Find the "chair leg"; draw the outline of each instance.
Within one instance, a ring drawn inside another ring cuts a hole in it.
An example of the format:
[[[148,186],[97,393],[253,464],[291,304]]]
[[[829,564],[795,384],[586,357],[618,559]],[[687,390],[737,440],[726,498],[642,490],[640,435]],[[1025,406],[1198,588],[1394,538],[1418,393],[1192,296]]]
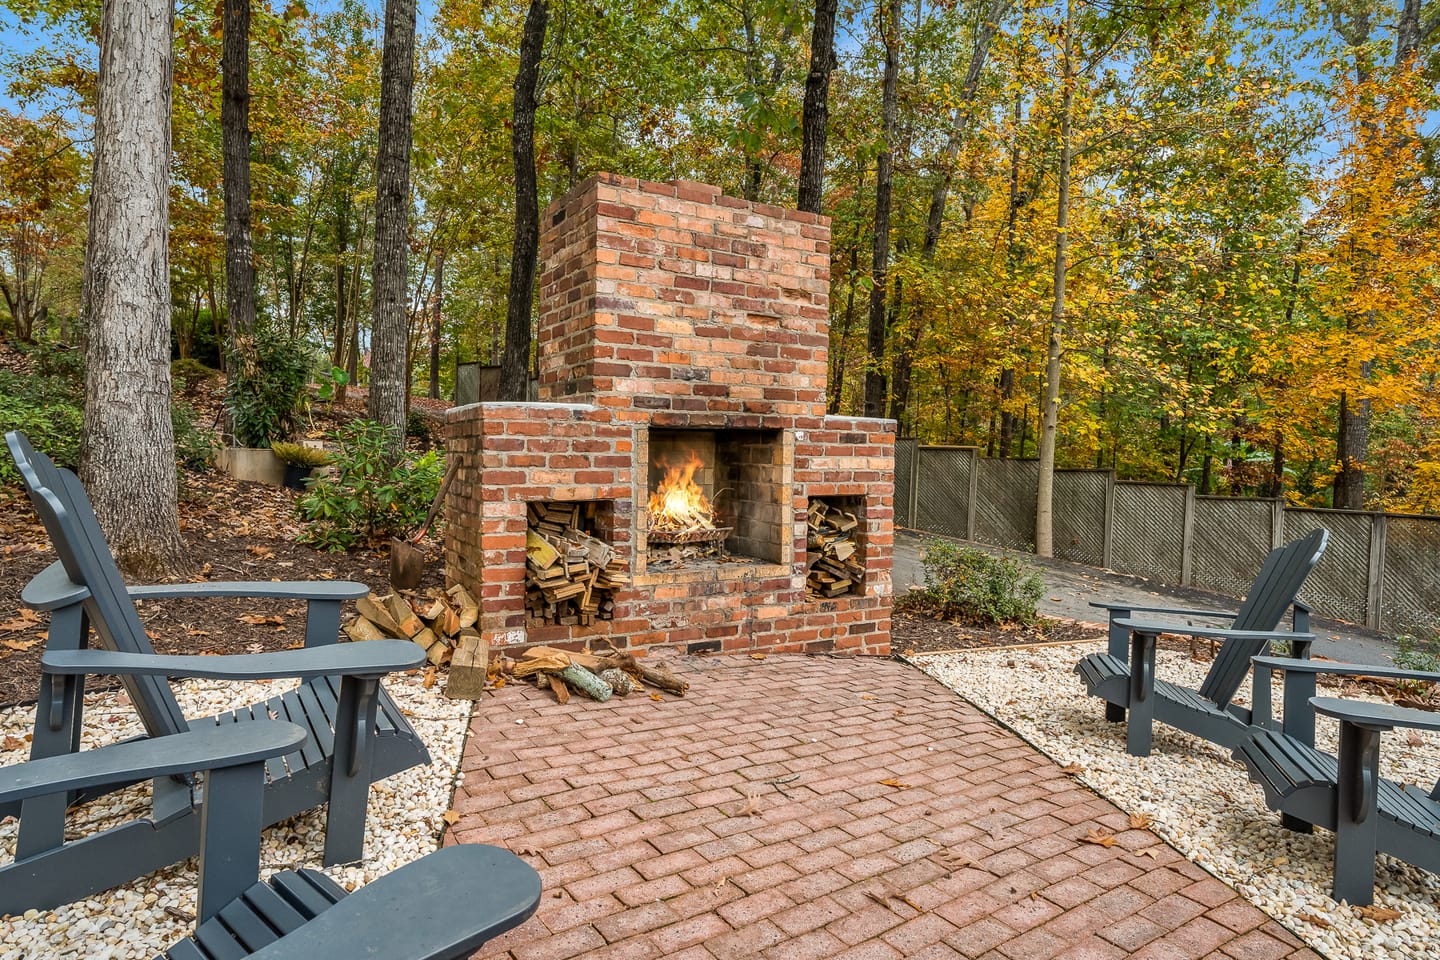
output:
[[[265,766],[264,761],[235,767],[213,770],[206,774],[200,818],[199,874],[197,924],[207,921],[254,883],[258,875],[262,824],[262,800]]]
[[[1378,814],[1379,752],[1380,733],[1342,720],[1340,728],[1336,838],[1332,896],[1338,901],[1343,900],[1355,907],[1373,903]]]
[[[30,756],[32,760],[75,753],[79,748],[81,710],[83,706],[83,678],[42,673],[37,711]],[[20,821],[14,859],[22,860],[59,847],[64,843],[64,822],[69,796],[62,794],[28,799],[21,804]]]
[[[342,679],[336,714],[336,724],[323,861],[325,865],[355,861],[363,857],[364,830],[374,755],[374,746],[379,680],[346,676]]]
[[[1115,620],[1130,617],[1130,610],[1123,611],[1116,610],[1111,611],[1107,639],[1107,653],[1120,659],[1128,655],[1129,635],[1127,631],[1115,625]],[[1105,706],[1105,719],[1110,722],[1124,722],[1126,715],[1125,707],[1107,702]]]
[[[1132,755],[1140,757],[1150,756],[1155,703],[1154,680],[1156,649],[1156,636],[1137,633],[1133,634],[1130,660],[1129,701],[1130,706],[1127,727],[1127,751]]]

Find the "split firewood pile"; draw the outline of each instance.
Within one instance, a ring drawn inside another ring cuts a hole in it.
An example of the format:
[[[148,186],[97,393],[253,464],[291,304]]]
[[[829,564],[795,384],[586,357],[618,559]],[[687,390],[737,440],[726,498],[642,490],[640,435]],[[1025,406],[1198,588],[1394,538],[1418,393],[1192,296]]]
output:
[[[630,582],[626,562],[607,544],[581,528],[594,524],[596,503],[529,503],[527,510],[526,608],[530,616],[552,624],[589,626],[596,620],[613,620],[615,603],[613,593]]]
[[[689,685],[661,665],[646,665],[631,655],[611,648],[609,652],[572,652],[546,646],[537,646],[525,651],[517,660],[501,656],[493,656],[484,664],[481,682],[486,689],[495,689],[512,680],[532,680],[542,689],[550,689],[561,704],[568,703],[573,691],[598,702],[648,691],[652,700],[662,700],[659,691],[684,697]],[[446,693],[455,697],[450,688],[456,685],[456,667],[452,667],[451,681]]]
[[[343,628],[352,641],[394,638],[411,640],[425,649],[430,663],[438,667],[449,663],[456,649],[468,638],[480,639],[475,626],[479,618],[479,606],[463,586],[456,584],[447,591],[432,588],[422,593],[398,592],[383,596],[369,595],[356,601],[358,616]]]
[[[860,523],[856,515],[833,506],[820,499],[811,499],[807,516],[809,560],[806,582],[810,597],[827,598],[862,592],[864,576],[863,552],[855,541]]]

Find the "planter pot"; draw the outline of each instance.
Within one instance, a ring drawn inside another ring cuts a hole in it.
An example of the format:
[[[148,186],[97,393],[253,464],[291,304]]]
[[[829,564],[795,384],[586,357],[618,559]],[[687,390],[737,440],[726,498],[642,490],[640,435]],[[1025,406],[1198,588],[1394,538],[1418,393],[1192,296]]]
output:
[[[285,477],[285,464],[268,448],[248,448],[226,447],[219,450],[216,456],[216,466],[237,480],[265,483],[278,486],[283,484]]]
[[[311,476],[314,468],[306,466],[300,466],[284,463],[283,484],[286,488],[303,491],[306,487],[305,480]]]

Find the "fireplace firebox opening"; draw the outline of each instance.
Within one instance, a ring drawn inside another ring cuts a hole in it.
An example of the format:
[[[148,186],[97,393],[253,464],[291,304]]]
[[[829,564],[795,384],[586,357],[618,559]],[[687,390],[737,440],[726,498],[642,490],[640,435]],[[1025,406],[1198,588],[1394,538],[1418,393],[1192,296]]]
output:
[[[648,564],[658,569],[701,562],[759,562],[773,564],[784,563],[784,543],[791,530],[787,524],[789,507],[782,431],[757,429],[679,430],[650,429],[646,469],[639,474],[647,477],[645,523]]]

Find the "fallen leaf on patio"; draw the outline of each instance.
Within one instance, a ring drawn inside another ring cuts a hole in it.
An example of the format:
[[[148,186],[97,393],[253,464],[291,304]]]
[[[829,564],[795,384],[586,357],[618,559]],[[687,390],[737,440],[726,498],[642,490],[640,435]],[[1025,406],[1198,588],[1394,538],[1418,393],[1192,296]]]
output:
[[[1148,814],[1142,813],[1133,813],[1129,815],[1129,825],[1130,829],[1141,830],[1147,830],[1152,826],[1153,820]]]
[[[862,694],[860,699],[868,701],[873,701],[877,699],[874,695],[866,694]]]
[[[890,909],[889,899],[887,896],[870,891],[866,891],[866,896],[886,909]]]
[[[766,655],[762,653],[753,653],[749,655],[751,660],[766,660]]]
[[[1399,919],[1403,914],[1399,911],[1394,909],[1371,906],[1362,906],[1355,908],[1358,915],[1364,918],[1379,922],[1384,922]]]
[[[447,809],[442,815],[442,820],[448,825],[452,826],[462,817],[455,809]]]
[[[888,778],[877,782],[883,785],[889,786],[898,789],[909,789],[912,785],[902,782],[897,778]]]
[[[1297,915],[1297,918],[1314,925],[1322,929],[1327,929],[1331,927],[1331,923],[1327,920],[1321,917],[1311,914],[1303,913]]]
[[[1100,845],[1107,848],[1114,846],[1117,842],[1114,836],[1103,829],[1090,828],[1087,832],[1087,835],[1083,838],[1084,842]]]
[[[1160,848],[1158,847],[1148,847],[1135,851],[1136,855],[1141,856],[1148,856],[1153,860],[1157,860],[1159,856]]]
[[[652,701],[659,702],[663,701],[663,697],[657,693],[650,694],[650,698]],[[497,681],[497,686],[501,685],[501,681]]]
[[[1060,772],[1065,774],[1074,776],[1084,771],[1085,767],[1073,762],[1060,768]]]
[[[0,749],[9,750],[18,750],[24,748],[24,742],[18,738],[12,735],[6,735],[0,742]]]

